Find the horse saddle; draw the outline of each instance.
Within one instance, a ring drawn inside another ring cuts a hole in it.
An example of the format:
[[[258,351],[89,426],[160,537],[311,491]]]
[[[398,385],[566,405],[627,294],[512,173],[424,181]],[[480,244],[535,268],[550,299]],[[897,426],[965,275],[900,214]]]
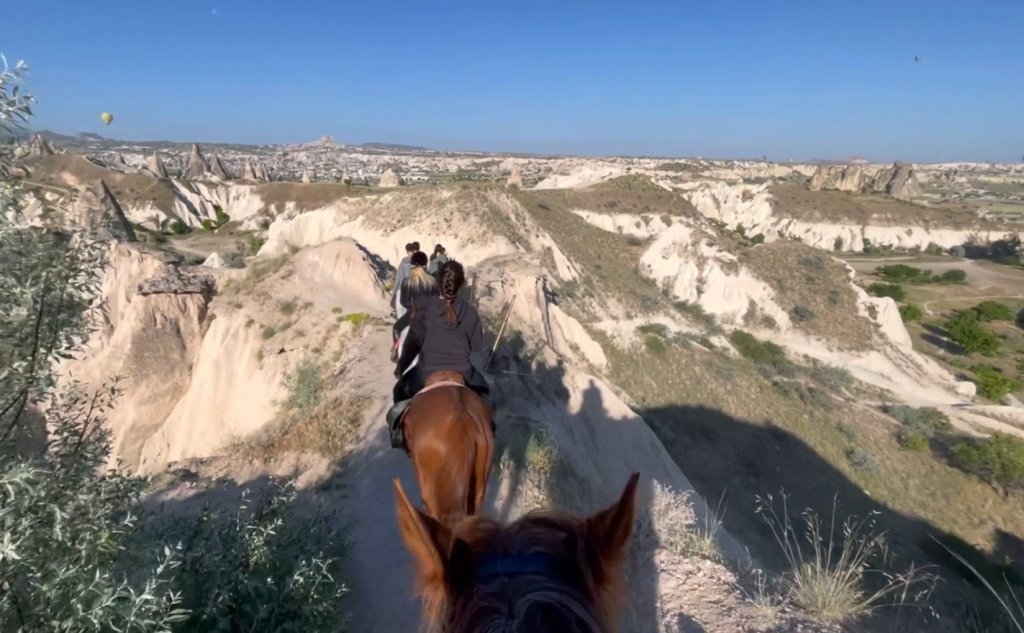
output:
[[[436,388],[448,386],[465,387],[465,380],[461,373],[452,371],[433,372],[425,381],[425,386],[410,399],[402,400],[394,404],[386,414],[386,418],[390,434],[392,448],[406,448],[405,443],[403,419],[410,406],[422,394]]]

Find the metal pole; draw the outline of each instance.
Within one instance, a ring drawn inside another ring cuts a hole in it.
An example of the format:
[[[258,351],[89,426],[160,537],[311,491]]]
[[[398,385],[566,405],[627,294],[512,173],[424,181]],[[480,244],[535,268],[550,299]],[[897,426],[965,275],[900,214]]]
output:
[[[511,313],[512,307],[518,295],[513,295],[506,307],[502,321],[493,346],[486,363],[484,367],[484,372],[486,372],[501,341],[501,339]]]

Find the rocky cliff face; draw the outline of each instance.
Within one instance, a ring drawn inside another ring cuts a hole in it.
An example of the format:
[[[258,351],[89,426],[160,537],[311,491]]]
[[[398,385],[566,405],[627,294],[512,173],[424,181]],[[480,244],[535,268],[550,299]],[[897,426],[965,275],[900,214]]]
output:
[[[859,193],[883,193],[902,200],[920,199],[922,193],[911,166],[897,161],[890,168],[866,168],[859,164],[845,165],[820,165],[811,177],[808,186],[812,191],[835,190]]]
[[[193,143],[187,167],[183,176],[185,179],[192,180],[202,178],[210,171],[210,167],[197,144]]]
[[[380,175],[379,186],[383,188],[394,188],[401,185],[401,181],[397,174],[392,169],[388,169]]]

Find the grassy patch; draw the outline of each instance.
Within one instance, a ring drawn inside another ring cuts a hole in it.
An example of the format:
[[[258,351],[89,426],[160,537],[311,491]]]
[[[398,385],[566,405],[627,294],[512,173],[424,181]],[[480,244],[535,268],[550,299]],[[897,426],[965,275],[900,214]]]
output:
[[[828,341],[843,349],[859,350],[869,347],[873,339],[873,329],[869,320],[858,315],[857,296],[849,280],[846,268],[843,263],[808,246],[794,242],[778,241],[751,249],[742,250],[739,256],[741,261],[772,287],[779,303],[802,330]]]
[[[919,321],[923,318],[923,312],[918,306],[911,304],[906,305],[902,305],[899,307],[899,311],[901,318],[905,323],[909,323]]]

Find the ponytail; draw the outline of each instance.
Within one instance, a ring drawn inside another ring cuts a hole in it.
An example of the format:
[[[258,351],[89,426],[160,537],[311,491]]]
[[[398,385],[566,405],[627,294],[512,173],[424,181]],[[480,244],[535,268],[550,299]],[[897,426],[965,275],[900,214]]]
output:
[[[445,308],[447,320],[453,325],[458,325],[458,318],[453,306],[454,301],[458,292],[464,284],[465,280],[463,268],[458,262],[451,260],[443,265],[439,273],[442,297],[445,303]]]

